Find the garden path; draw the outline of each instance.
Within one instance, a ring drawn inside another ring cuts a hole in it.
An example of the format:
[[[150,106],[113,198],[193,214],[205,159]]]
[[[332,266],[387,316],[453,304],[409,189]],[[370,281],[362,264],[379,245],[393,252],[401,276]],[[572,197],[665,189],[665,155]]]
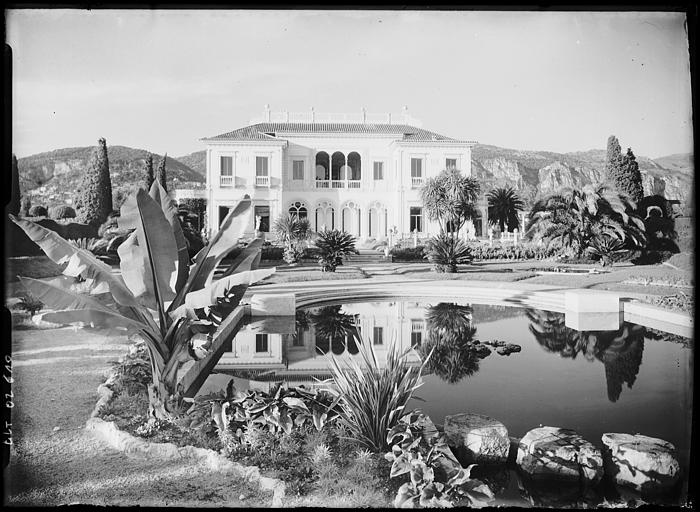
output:
[[[197,462],[186,460],[163,462],[158,460],[132,457],[102,445],[84,426],[98,398],[96,389],[103,382],[111,364],[123,355],[129,342],[125,335],[102,330],[62,328],[17,330],[13,331],[13,389],[15,406],[12,410],[13,440],[9,465],[5,474],[5,504],[48,506],[67,504],[165,506],[220,506],[235,507],[262,506],[271,503],[271,497],[260,496],[257,490],[241,483],[232,483],[231,475],[216,473]]]

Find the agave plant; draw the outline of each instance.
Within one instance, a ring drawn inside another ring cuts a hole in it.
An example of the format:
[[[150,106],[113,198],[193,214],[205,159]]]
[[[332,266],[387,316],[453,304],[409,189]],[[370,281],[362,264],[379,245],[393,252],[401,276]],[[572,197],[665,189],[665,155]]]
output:
[[[427,259],[434,265],[434,269],[438,272],[456,273],[458,264],[470,263],[471,259],[471,251],[468,245],[458,237],[450,234],[442,233],[428,240],[426,247]]]
[[[177,207],[159,183],[154,182],[149,193],[141,188],[123,204],[118,222],[120,229],[135,229],[119,247],[121,275],[113,273],[111,268],[86,250],[76,247],[53,232],[33,222],[11,216],[12,220],[57,264],[68,263],[63,274],[83,279],[89,293],[80,294],[56,284],[27,278],[20,279],[29,292],[57,312],[46,314],[46,321],[58,323],[84,322],[103,327],[120,327],[139,334],[148,347],[153,382],[149,385],[150,413],[152,417],[165,419],[182,414],[187,407],[184,398],[193,396],[202,381],[202,375],[210,370],[215,350],[214,339],[222,345],[224,336],[219,336],[219,326],[205,317],[206,309],[217,302],[217,298],[226,294],[229,305],[235,308],[249,285],[272,274],[275,269],[255,270],[259,262],[262,239],[253,240],[224,271],[220,280],[213,282],[214,271],[242,236],[251,219],[251,201],[247,196],[232,209],[209,244],[197,254],[194,265],[190,268],[187,248],[177,214]],[[178,372],[183,363],[196,358],[194,342],[204,337],[207,342],[198,350],[207,359],[180,378]]]
[[[358,252],[355,248],[355,238],[347,232],[332,229],[334,230],[323,230],[317,233],[317,238],[315,241],[315,246],[319,252],[318,260],[323,272],[335,272],[336,268],[342,264],[345,257],[350,254],[357,254]]]
[[[387,434],[407,411],[406,407],[415,392],[423,383],[421,376],[430,355],[417,367],[409,365],[407,357],[413,348],[401,352],[394,340],[388,346],[386,365],[380,368],[373,344],[361,339],[359,346],[359,358],[351,358],[343,362],[334,355],[330,354],[330,363],[333,387],[329,390],[340,398],[342,412],[339,422],[362,447],[378,452],[388,449]]]

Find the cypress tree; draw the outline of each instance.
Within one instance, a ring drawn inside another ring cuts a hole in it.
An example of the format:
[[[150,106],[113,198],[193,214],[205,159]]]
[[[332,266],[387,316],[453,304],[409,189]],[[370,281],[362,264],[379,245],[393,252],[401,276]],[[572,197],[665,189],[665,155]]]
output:
[[[607,156],[605,170],[606,179],[617,187],[622,165],[622,160],[621,147],[616,136],[612,135],[608,138],[607,145]]]
[[[166,153],[159,164],[156,174],[156,178],[159,182],[163,188],[167,193],[167,186],[166,182],[167,178],[166,173],[166,167],[167,153]]]
[[[145,164],[145,180],[146,190],[149,191],[154,181],[153,155],[149,153],[146,159]]]
[[[622,163],[619,182],[617,183],[618,189],[628,194],[633,201],[638,204],[644,196],[642,180],[641,174],[638,163],[634,154],[629,147],[627,153],[622,159]]]
[[[10,201],[7,206],[8,213],[17,216],[20,210],[20,190],[19,179],[18,164],[16,156],[13,153],[12,157],[11,170],[11,194]]]
[[[101,225],[112,211],[112,192],[106,141],[103,137],[98,140],[98,146],[94,149],[89,161],[82,185],[79,200],[80,209],[78,219],[81,222],[96,225]]]

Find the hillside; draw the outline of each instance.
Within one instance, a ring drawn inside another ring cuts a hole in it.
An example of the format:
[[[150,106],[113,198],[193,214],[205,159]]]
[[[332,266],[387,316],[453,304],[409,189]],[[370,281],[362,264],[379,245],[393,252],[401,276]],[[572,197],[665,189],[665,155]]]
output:
[[[46,206],[68,203],[79,184],[86,169],[93,147],[79,147],[77,148],[65,148],[18,159],[21,190],[25,193],[30,190],[33,204],[42,204]],[[108,154],[114,202],[144,181],[143,171],[148,151],[122,146],[108,146]],[[169,189],[185,182],[203,182],[204,178],[190,167],[168,156],[166,162],[167,179]],[[155,169],[163,156],[153,153]]]
[[[481,144],[474,146],[472,154],[472,173],[481,181],[483,192],[501,186],[514,186],[530,205],[536,198],[567,186],[579,187],[602,179],[607,151],[601,149],[564,153],[510,149]],[[76,188],[81,174],[85,169],[92,147],[63,149],[19,159],[21,190],[30,190],[37,199],[34,203],[49,205],[65,201]],[[690,154],[676,154],[654,160],[637,155],[646,194],[659,194],[671,199],[679,199],[683,205],[689,200],[693,189],[693,166]],[[108,148],[115,197],[141,182],[146,151],[120,146],[113,146]],[[189,186],[185,182],[203,183],[205,171],[205,151],[199,151],[175,159],[167,158],[169,188]],[[162,157],[153,154],[156,165]]]
[[[206,172],[206,165],[205,158],[206,150],[196,152],[180,157],[176,157],[177,160],[190,168],[198,173],[203,177],[205,176]]]
[[[543,151],[529,151],[509,149],[485,145],[475,145],[472,154],[472,171],[476,177],[482,181],[484,191],[499,186],[514,186],[529,204],[538,197],[566,187],[580,187],[588,183],[600,181],[603,177],[606,157],[606,151],[597,149],[563,154]],[[660,194],[669,199],[677,199],[684,203],[690,198],[693,177],[692,166],[672,165],[676,162],[690,162],[690,156],[686,154],[660,158],[655,161],[637,154],[637,159],[642,176],[645,194]]]

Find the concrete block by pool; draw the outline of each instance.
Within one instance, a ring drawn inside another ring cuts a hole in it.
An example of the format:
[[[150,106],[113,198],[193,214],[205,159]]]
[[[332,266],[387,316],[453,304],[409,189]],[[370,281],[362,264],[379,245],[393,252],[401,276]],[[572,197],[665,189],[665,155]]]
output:
[[[594,330],[618,330],[622,320],[620,297],[618,294],[605,291],[582,289],[564,291],[565,317],[565,326],[579,331]]]
[[[296,310],[296,298],[294,293],[286,294],[253,294],[250,301],[250,312],[251,316],[295,316]]]

